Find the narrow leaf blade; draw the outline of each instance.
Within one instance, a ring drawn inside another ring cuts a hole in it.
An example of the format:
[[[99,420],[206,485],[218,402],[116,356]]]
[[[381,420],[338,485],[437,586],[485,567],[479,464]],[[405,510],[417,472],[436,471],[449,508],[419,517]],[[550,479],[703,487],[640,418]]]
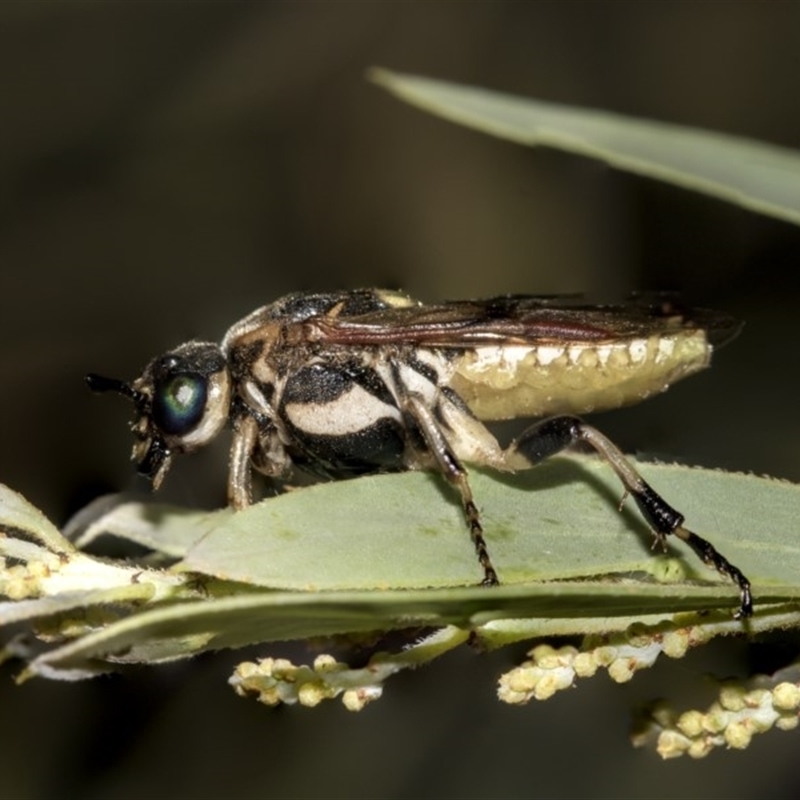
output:
[[[800,224],[800,155],[797,151],[749,139],[660,122],[638,119],[599,110],[583,109],[504,94],[488,90],[374,68],[370,73],[371,80],[407,102],[457,123],[528,146],[549,146],[600,160],[618,168],[704,193],[757,212]]]

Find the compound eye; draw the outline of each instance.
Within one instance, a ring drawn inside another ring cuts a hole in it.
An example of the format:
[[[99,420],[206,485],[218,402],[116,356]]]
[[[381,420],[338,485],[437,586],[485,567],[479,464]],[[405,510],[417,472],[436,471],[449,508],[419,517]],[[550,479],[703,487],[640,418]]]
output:
[[[174,436],[183,436],[193,429],[202,419],[206,405],[208,390],[208,379],[196,373],[179,373],[169,378],[156,388],[154,393],[152,411],[153,420],[163,433]]]

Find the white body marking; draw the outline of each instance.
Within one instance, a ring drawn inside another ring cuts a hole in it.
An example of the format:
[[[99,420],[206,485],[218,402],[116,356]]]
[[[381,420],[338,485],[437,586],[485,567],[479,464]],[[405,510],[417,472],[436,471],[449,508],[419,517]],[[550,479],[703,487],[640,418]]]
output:
[[[413,394],[425,400],[429,405],[434,403],[438,394],[438,385],[413,368],[403,363],[397,363],[397,368],[402,386],[402,391],[398,391],[398,387],[395,387],[390,368],[386,365],[375,365],[376,371],[388,386],[392,388],[393,393],[398,404],[402,404],[402,392]]]
[[[670,384],[707,366],[712,350],[703,330],[682,331],[614,342],[530,346],[478,347],[466,352],[454,362],[448,383],[463,399],[480,420],[494,420],[568,413],[577,414],[618,407],[638,401],[666,389]]]
[[[284,408],[284,414],[291,424],[305,433],[313,435],[341,436],[355,434],[370,427],[381,419],[388,418],[401,422],[400,410],[387,404],[360,386],[355,385],[335,399],[324,403],[289,403]]]
[[[643,339],[635,339],[629,345],[629,352],[632,363],[640,363],[645,360],[648,354],[648,341]]]

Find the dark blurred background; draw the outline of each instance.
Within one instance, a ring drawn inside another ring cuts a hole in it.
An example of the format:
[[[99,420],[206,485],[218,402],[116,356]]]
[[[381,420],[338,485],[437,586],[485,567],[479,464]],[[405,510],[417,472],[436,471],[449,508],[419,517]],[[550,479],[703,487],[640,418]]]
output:
[[[800,232],[792,226],[562,153],[526,149],[451,125],[404,105],[363,80],[372,64],[554,101],[713,129],[800,148],[800,3],[419,2],[33,2],[0,4],[0,354],[5,374],[0,399],[0,477],[60,522],[97,494],[133,487],[127,407],[121,399],[90,396],[81,379],[88,370],[130,379],[152,355],[194,336],[217,340],[238,317],[288,291],[377,285],[403,288],[425,300],[515,292],[583,292],[595,300],[619,300],[634,290],[678,290],[689,303],[719,307],[747,321],[743,336],[716,358],[715,368],[641,406],[594,419],[628,451],[799,480],[796,337]],[[386,698],[355,717],[333,702],[326,708],[268,710],[236,697],[223,683],[235,654],[78,685],[3,682],[0,763],[4,797],[528,797],[797,797],[797,733],[761,736],[746,753],[717,752],[704,762],[661,763],[652,752],[633,751],[626,739],[630,708],[658,694],[679,697],[683,681],[712,696],[696,673],[713,668],[734,673],[758,657],[759,649],[730,641],[678,663],[665,663],[621,688],[600,677],[546,703],[510,710],[494,700],[494,678],[516,655],[456,653],[426,670],[389,681]],[[164,496],[212,506],[224,502],[225,444],[178,463]]]

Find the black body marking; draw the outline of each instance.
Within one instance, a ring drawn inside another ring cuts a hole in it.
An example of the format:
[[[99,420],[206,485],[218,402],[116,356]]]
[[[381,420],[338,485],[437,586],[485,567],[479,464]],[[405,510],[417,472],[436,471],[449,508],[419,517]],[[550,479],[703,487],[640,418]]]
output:
[[[671,533],[684,522],[684,516],[667,504],[646,482],[642,481],[642,487],[632,495],[642,514],[648,521],[658,536],[665,536]]]
[[[264,349],[264,341],[254,341],[246,344],[231,348],[228,359],[232,376],[237,379],[245,379],[252,371],[253,365],[261,355]]]
[[[321,435],[307,434],[299,428],[289,425],[294,442],[289,451],[296,464],[307,471],[331,478],[343,478],[376,472],[397,471],[402,469],[405,446],[405,437],[401,424],[395,420],[384,418],[356,432],[344,435]]]

